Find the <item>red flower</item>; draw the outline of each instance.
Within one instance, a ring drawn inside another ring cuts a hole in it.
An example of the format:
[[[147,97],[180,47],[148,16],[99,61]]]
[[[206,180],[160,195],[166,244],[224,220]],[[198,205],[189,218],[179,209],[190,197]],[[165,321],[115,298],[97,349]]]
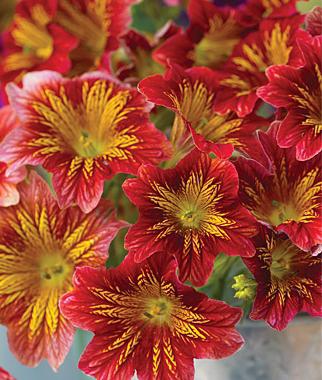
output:
[[[130,200],[139,208],[140,217],[137,223],[131,227],[126,237],[126,247],[138,263],[159,250],[169,255],[174,254],[179,262],[179,279],[184,282],[188,279],[195,285],[200,286],[205,284],[213,269],[213,263],[217,253],[224,252],[228,255],[239,255],[250,256],[254,254],[254,248],[250,240],[256,231],[255,220],[247,210],[240,205],[238,197],[238,177],[234,167],[230,162],[218,159],[212,159],[207,155],[195,150],[188,155],[173,169],[163,170],[149,165],[141,166],[136,179],[129,179],[124,183],[123,188]]]
[[[259,137],[265,151],[271,163],[271,168],[266,168],[254,161],[241,158],[235,164],[237,168],[240,180],[240,195],[242,202],[253,214],[259,221],[287,234],[294,244],[306,252],[322,242],[321,201],[321,171],[320,166],[321,154],[306,162],[296,161],[294,148],[285,149],[279,148],[276,141],[276,126],[273,126],[267,134],[260,132]]]
[[[253,111],[258,98],[256,91],[259,87],[267,83],[267,79],[265,75],[265,71],[269,66],[274,65],[289,64],[294,66],[302,64],[303,59],[300,50],[297,48],[296,39],[303,39],[308,38],[307,32],[299,29],[304,17],[296,15],[296,16],[280,19],[269,19],[262,22],[259,31],[250,34],[237,45],[225,67],[225,76],[221,81],[221,86],[215,102],[215,110],[220,113],[225,113],[230,110],[235,111],[241,118]]]
[[[41,0],[22,0],[17,3],[16,12],[12,24],[3,36],[3,55],[0,74],[2,81],[7,82],[14,80],[19,83],[24,73],[31,71],[47,69],[65,73],[70,69],[71,63],[69,57],[69,52],[77,46],[78,40],[55,23],[55,19],[57,14],[57,2],[54,0],[45,1]]]
[[[263,319],[274,328],[280,330],[284,329],[297,313],[304,311],[314,316],[322,316],[322,259],[321,254],[316,258],[309,253],[302,251],[288,239],[263,226],[260,230],[260,234],[253,239],[256,249],[256,255],[250,258],[243,259],[245,263],[254,276],[257,283],[256,297],[250,317],[255,320],[259,319]]]
[[[139,83],[139,89],[150,101],[168,108],[177,113],[172,129],[170,138],[177,156],[181,156],[193,149],[194,145],[188,129],[184,120],[188,121],[191,125],[191,130],[194,141],[201,151],[212,151],[222,158],[230,157],[234,148],[243,152],[258,151],[259,157],[262,153],[260,145],[254,133],[258,128],[268,127],[268,121],[260,117],[254,115],[241,119],[231,112],[221,116],[213,111],[214,100],[217,93],[220,75],[212,70],[205,67],[197,67],[185,70],[173,64],[164,76],[156,75],[146,78]]]
[[[296,68],[289,66],[275,66],[271,67],[267,70],[267,74],[269,81],[267,85],[259,89],[257,93],[261,98],[277,107],[284,107],[287,111],[287,115],[281,123],[277,135],[277,141],[279,146],[283,148],[296,147],[296,159],[303,161],[310,159],[319,153],[322,149],[321,133],[322,129],[322,112],[321,108],[322,90],[322,65],[321,61],[322,45],[322,36],[312,38],[311,44],[307,42],[302,41],[300,47],[303,53],[305,63],[301,68]]]
[[[60,210],[47,185],[34,172],[28,183],[18,184],[21,197],[19,205],[0,209],[0,320],[7,325],[10,348],[24,365],[35,366],[43,359],[47,359],[54,370],[60,366],[69,350],[73,337],[74,330],[70,322],[61,315],[58,304],[61,295],[72,289],[71,281],[73,272],[76,267],[85,265],[98,266],[105,264],[108,246],[120,228],[126,226],[125,222],[115,221],[110,204],[104,202],[96,210],[89,214],[84,214],[76,207]]]
[[[2,146],[1,157],[11,163],[11,170],[25,164],[42,165],[53,174],[53,184],[61,207],[66,207],[76,201],[84,212],[89,212],[97,205],[102,193],[104,180],[119,172],[135,174],[141,163],[158,163],[168,156],[169,147],[165,136],[150,123],[148,117],[149,107],[142,96],[134,89],[120,83],[103,73],[93,73],[74,79],[63,78],[56,73],[47,71],[28,74],[23,79],[23,90],[12,84],[8,86],[8,93],[21,121],[21,126],[9,134]]]
[[[118,268],[109,270],[105,269],[81,268],[76,271],[74,278],[75,290],[63,296],[60,305],[65,317],[73,322],[75,326],[91,331],[95,334],[85,351],[79,363],[79,369],[99,380],[130,380],[136,369],[139,380],[156,380],[179,379],[192,380],[194,376],[193,358],[210,358],[217,359],[231,355],[243,345],[243,339],[235,329],[235,325],[241,317],[240,309],[231,307],[222,302],[209,299],[203,294],[179,282],[175,273],[176,265],[173,257],[158,254],[137,265],[128,256]]]
[[[7,172],[8,166],[6,163],[0,161],[0,207],[4,207],[13,205],[19,203],[19,194],[16,187],[17,183],[21,182],[24,178],[26,173],[23,167],[13,171],[9,176]],[[13,110],[10,106],[6,106],[0,109],[0,144],[8,133],[19,125],[18,121],[15,114]]]
[[[153,37],[148,40],[147,37],[132,29],[121,38],[121,44],[123,51],[117,51],[112,57],[112,64],[117,77],[121,80],[136,85],[139,80],[153,74],[164,72],[164,67],[152,59],[152,52],[165,40],[169,38],[176,33],[180,29],[177,25],[169,21],[165,26],[156,33]]]
[[[119,37],[126,33],[129,24],[131,20],[130,7],[140,0],[58,0],[58,6],[57,23],[61,25],[65,30],[79,39],[80,43],[79,47],[74,51],[71,56],[73,63],[73,74],[80,74],[97,67],[101,62],[105,66],[109,57],[109,53],[117,48],[119,44]]]
[[[2,368],[0,366],[0,380],[15,380],[9,373]]]
[[[154,59],[162,64],[166,65],[168,62],[178,64],[184,67],[199,66],[205,66],[213,68],[219,67],[225,62],[240,39],[244,31],[244,27],[241,26],[236,19],[236,11],[218,8],[206,0],[190,0],[188,7],[188,14],[190,21],[190,25],[187,31],[178,33],[163,43],[153,54]]]

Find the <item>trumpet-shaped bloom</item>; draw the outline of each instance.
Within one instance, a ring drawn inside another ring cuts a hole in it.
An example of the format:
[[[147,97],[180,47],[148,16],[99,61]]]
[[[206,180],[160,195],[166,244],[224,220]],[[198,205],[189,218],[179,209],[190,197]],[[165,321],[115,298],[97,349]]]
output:
[[[228,58],[233,50],[234,46],[238,43],[244,31],[242,26],[237,22],[235,10],[229,10],[218,8],[206,0],[190,0],[188,7],[188,14],[190,21],[190,25],[186,32],[182,31],[165,41],[161,46],[154,51],[153,56],[160,63],[166,65],[168,62],[178,64],[184,67],[199,66],[206,66],[212,68],[220,67]]]
[[[157,251],[164,251],[163,255],[175,255],[179,264],[179,279],[184,282],[189,279],[194,285],[199,286],[205,284],[212,271],[215,257],[219,252],[224,252],[228,255],[239,255],[250,256],[254,254],[254,248],[249,238],[256,233],[255,220],[247,210],[240,205],[238,195],[238,176],[234,167],[230,162],[216,158],[212,159],[206,154],[200,152],[196,149],[179,162],[174,169],[163,170],[146,164],[140,168],[136,179],[129,179],[124,183],[123,188],[130,200],[139,208],[140,216],[138,222],[131,227],[126,237],[125,245],[138,263]]]
[[[83,214],[77,207],[61,210],[52,196],[46,183],[35,174],[30,176],[29,181],[18,185],[22,200],[18,205],[0,209],[0,321],[8,326],[8,337],[10,348],[24,365],[35,366],[43,359],[47,359],[53,369],[57,369],[64,360],[72,342],[74,330],[70,322],[62,316],[58,304],[60,296],[72,289],[72,275],[76,267],[87,265],[96,266],[105,265],[108,246],[120,228],[127,224],[115,220],[110,204],[102,204],[90,214]]]
[[[191,151],[194,146],[190,133],[186,126],[185,120],[191,124],[191,131],[195,143],[200,150],[212,151],[222,158],[228,158],[232,153],[234,148],[246,153],[251,150],[253,152],[257,151],[260,156],[262,154],[260,145],[254,133],[257,129],[268,127],[268,121],[255,115],[242,119],[232,112],[222,115],[212,111],[221,75],[206,67],[197,67],[185,70],[174,64],[164,76],[156,75],[146,78],[139,83],[139,89],[150,101],[168,108],[177,113],[176,119],[172,128],[170,139],[178,155]]]
[[[315,258],[311,253],[302,251],[288,239],[263,226],[260,230],[260,233],[253,239],[256,249],[256,255],[251,258],[243,259],[245,263],[254,276],[257,283],[256,296],[250,316],[253,319],[263,319],[274,328],[280,330],[284,329],[297,313],[304,311],[314,316],[322,316],[322,259],[321,254]]]
[[[7,371],[0,367],[0,380],[15,380]]]
[[[6,163],[0,161],[0,207],[4,207],[13,205],[19,203],[19,194],[16,187],[17,183],[21,182],[25,176],[25,168],[20,168],[12,172],[11,172],[9,176],[7,172],[8,166]],[[19,123],[13,110],[10,106],[6,106],[0,109],[0,143],[8,133],[19,125]]]
[[[78,40],[67,32],[60,26],[55,23],[57,12],[57,0],[51,0],[47,1],[39,0],[20,0],[17,5],[15,15],[12,23],[3,36],[3,55],[0,74],[2,81],[7,82],[14,80],[18,83],[26,72],[46,69],[66,73],[71,67],[69,56],[70,51],[77,46]]]
[[[258,99],[256,90],[267,83],[267,79],[265,75],[265,70],[272,65],[280,65],[289,64],[294,66],[303,64],[303,58],[295,40],[308,38],[308,34],[303,30],[299,29],[300,25],[303,21],[303,16],[296,15],[292,17],[282,18],[275,18],[264,20],[260,25],[259,31],[253,32],[239,42],[232,54],[224,69],[225,73],[224,77],[221,81],[221,86],[219,90],[220,96],[217,97],[215,103],[215,110],[220,113],[225,113],[229,111],[235,111],[241,118],[252,112]]]
[[[138,0],[57,0],[58,4],[57,23],[81,42],[78,48],[73,52],[71,56],[73,63],[73,74],[81,74],[93,68],[98,67],[101,63],[106,64],[109,52],[116,49],[119,43],[119,37],[126,33],[129,24],[131,20],[130,10],[132,5],[138,2]]]
[[[75,290],[63,296],[60,304],[63,313],[75,326],[94,332],[94,337],[87,347],[79,362],[79,369],[99,380],[130,380],[136,369],[139,380],[159,380],[182,379],[190,380],[194,378],[193,358],[222,358],[232,354],[242,346],[244,340],[234,328],[241,316],[241,310],[227,305],[223,302],[211,299],[178,281],[175,271],[177,266],[173,257],[157,254],[138,265],[128,257],[117,269],[78,268],[74,277]]]
[[[271,163],[271,168],[266,168],[254,161],[243,158],[239,158],[235,164],[237,168],[240,180],[240,195],[242,203],[255,215],[258,220],[272,227],[278,231],[283,231],[288,235],[291,241],[304,251],[315,249],[315,246],[322,243],[321,200],[322,193],[321,188],[321,154],[308,161],[297,161],[295,155],[295,148],[283,149],[278,146],[276,140],[277,126],[273,126],[267,134],[261,132],[259,136],[265,152]]]
[[[303,66],[299,68],[288,66],[275,66],[271,67],[267,70],[267,74],[269,81],[267,85],[259,89],[257,93],[263,99],[276,107],[280,107],[286,109],[287,113],[285,118],[281,121],[277,136],[278,145],[283,148],[296,147],[296,159],[303,161],[310,159],[322,151],[322,112],[321,108],[322,90],[322,65],[321,61],[322,45],[322,36],[312,38],[311,43],[302,41],[300,45],[305,62]]]
[[[97,205],[102,193],[104,180],[119,172],[135,174],[141,163],[159,163],[167,156],[169,148],[166,137],[149,122],[148,106],[143,97],[134,89],[124,85],[102,73],[92,73],[79,78],[67,79],[54,72],[28,73],[23,79],[23,90],[12,84],[8,86],[8,93],[12,103],[21,121],[21,125],[8,135],[0,150],[2,159],[11,163],[11,169],[25,164],[42,165],[53,174],[53,185],[61,207],[66,207],[76,202],[84,212],[89,212]]]

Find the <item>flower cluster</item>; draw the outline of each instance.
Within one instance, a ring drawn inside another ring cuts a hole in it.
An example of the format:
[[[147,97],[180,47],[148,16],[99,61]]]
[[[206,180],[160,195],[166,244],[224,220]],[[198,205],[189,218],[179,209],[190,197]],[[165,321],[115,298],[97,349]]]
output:
[[[79,361],[80,370],[99,380],[130,380],[135,373],[140,380],[192,380],[194,376],[193,358],[221,359],[235,353],[245,343],[236,328],[244,308],[254,320],[262,319],[277,330],[283,330],[298,312],[306,312],[313,316],[322,316],[322,177],[321,173],[322,127],[322,7],[316,7],[306,15],[299,13],[296,0],[205,0],[141,2],[136,0],[18,0],[15,9],[4,1],[0,30],[0,323],[7,327],[9,348],[23,365],[37,366],[44,358],[56,372],[69,353],[76,327],[95,334]],[[230,281],[223,281],[216,263],[223,254],[233,263],[238,258],[243,267],[232,286]],[[220,278],[220,287],[233,287],[237,300],[215,298],[210,286]],[[160,29],[143,24],[142,13],[153,25],[155,15],[166,22]],[[13,377],[0,367],[0,380]]]

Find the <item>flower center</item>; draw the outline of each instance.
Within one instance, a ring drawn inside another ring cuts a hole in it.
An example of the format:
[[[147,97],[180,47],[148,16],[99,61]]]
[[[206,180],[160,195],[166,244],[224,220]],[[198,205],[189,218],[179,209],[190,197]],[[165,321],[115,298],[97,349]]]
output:
[[[145,321],[147,320],[150,322],[158,324],[163,324],[169,321],[173,307],[173,306],[169,299],[164,297],[160,297],[158,298],[153,298],[148,300],[144,308],[143,317]]]
[[[179,212],[178,216],[181,225],[186,228],[198,229],[200,225],[200,223],[203,217],[203,213],[199,210],[198,211],[196,206],[193,207],[189,206],[187,207],[189,208],[185,208]]]
[[[53,151],[68,150],[82,158],[91,158],[102,156],[108,160],[109,157],[127,159],[126,149],[131,147],[139,142],[137,136],[130,131],[135,127],[120,128],[120,122],[126,120],[129,114],[139,109],[135,107],[128,107],[127,104],[132,95],[127,89],[118,89],[113,83],[109,83],[105,80],[98,80],[93,83],[84,81],[81,86],[81,102],[75,103],[70,100],[66,89],[63,85],[56,91],[49,89],[44,90],[46,102],[35,101],[32,106],[37,113],[39,122],[45,125],[55,132],[57,144],[53,149],[52,139],[49,143]]]
[[[287,241],[281,241],[277,243],[277,245],[272,252],[272,262],[270,267],[270,271],[272,276],[278,279],[285,279],[293,276],[295,273],[293,269],[293,259],[298,253],[299,249],[290,242],[286,240]]]
[[[67,263],[61,255],[56,253],[52,255],[42,257],[38,268],[41,281],[41,285],[44,287],[56,288],[60,288],[64,286],[66,279],[70,278],[72,270],[71,266]]]
[[[270,216],[268,218],[272,225],[277,226],[285,222],[293,220],[296,221],[299,219],[299,215],[297,210],[293,204],[291,203],[285,203],[274,200],[272,202],[272,207]]]
[[[196,46],[193,55],[197,66],[205,66],[213,68],[216,68],[228,58],[240,38],[240,29],[232,18],[225,20],[218,16],[214,16],[210,23],[209,31],[204,37]]]

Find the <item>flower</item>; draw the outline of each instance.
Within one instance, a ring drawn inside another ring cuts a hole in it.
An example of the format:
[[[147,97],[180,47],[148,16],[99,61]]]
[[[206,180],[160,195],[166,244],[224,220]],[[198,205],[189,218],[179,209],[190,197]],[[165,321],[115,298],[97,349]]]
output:
[[[137,265],[129,256],[117,269],[105,269],[81,268],[76,271],[74,278],[75,290],[63,296],[60,304],[62,311],[67,319],[72,321],[75,326],[91,331],[95,334],[93,339],[89,344],[79,362],[79,369],[99,380],[130,380],[136,369],[139,380],[166,379],[181,379],[192,380],[194,376],[193,358],[210,358],[217,359],[231,355],[242,346],[243,340],[234,327],[241,317],[241,309],[231,307],[220,301],[209,299],[203,294],[179,282],[175,273],[176,267],[175,260],[169,256],[158,254]]]
[[[240,196],[243,204],[259,221],[270,226],[278,231],[283,231],[289,236],[290,240],[302,250],[307,251],[322,243],[321,204],[321,171],[320,166],[321,154],[308,161],[303,162],[295,160],[295,148],[283,149],[278,146],[276,140],[277,125],[273,125],[267,133],[259,133],[259,137],[265,151],[271,163],[271,168],[266,168],[254,161],[243,158],[239,158],[235,164],[239,175],[240,183]]]
[[[130,7],[139,1],[137,0],[58,0],[58,4],[57,23],[80,41],[79,47],[73,52],[71,56],[73,63],[73,74],[78,75],[101,65],[108,66],[109,53],[117,48],[119,44],[119,37],[126,33],[129,24],[131,20]]]
[[[0,367],[0,380],[15,380],[7,371]]]
[[[161,251],[168,255],[174,254],[178,261],[179,277],[182,282],[189,280],[196,286],[201,286],[205,284],[213,269],[214,259],[218,253],[223,252],[229,255],[239,255],[250,256],[254,254],[254,248],[249,238],[256,233],[255,220],[247,210],[240,205],[238,197],[238,176],[234,167],[230,162],[216,158],[212,159],[206,154],[194,150],[182,160],[172,169],[164,170],[148,165],[142,166],[138,172],[138,178],[126,180],[122,187],[131,201],[138,207],[140,214],[138,222],[128,231],[125,241],[125,245],[138,263],[156,252]]]
[[[27,74],[24,78],[22,90],[13,84],[7,86],[10,100],[21,121],[21,126],[8,135],[2,146],[0,155],[7,162],[11,162],[11,170],[24,164],[41,165],[53,174],[53,185],[61,207],[66,207],[76,202],[85,213],[95,208],[102,194],[104,180],[119,172],[135,174],[141,163],[158,163],[167,157],[169,150],[168,143],[164,135],[149,122],[149,106],[135,89],[123,85],[106,74],[97,72],[72,79],[62,78],[58,73],[45,71]]]
[[[319,153],[322,149],[321,133],[322,129],[322,112],[321,108],[322,88],[322,65],[320,57],[322,52],[322,36],[312,38],[311,44],[302,40],[300,46],[305,61],[304,65],[298,68],[284,65],[271,67],[267,70],[268,84],[258,89],[257,94],[263,99],[276,107],[282,107],[286,109],[287,113],[285,118],[281,121],[277,136],[277,142],[279,146],[283,148],[296,147],[296,159],[301,161],[310,159]]]
[[[261,147],[254,133],[257,129],[268,127],[268,121],[254,114],[242,119],[232,112],[222,115],[212,111],[220,80],[220,74],[206,67],[196,67],[185,70],[177,65],[172,65],[164,76],[156,75],[146,78],[139,83],[139,89],[150,101],[168,108],[177,113],[172,129],[170,138],[177,156],[181,156],[194,148],[194,142],[201,151],[213,151],[218,157],[225,158],[231,157],[234,148],[246,153],[250,150],[253,152],[258,150],[258,156],[262,155]],[[184,121],[188,121],[191,125],[190,132]]]
[[[164,67],[152,59],[152,52],[165,40],[176,33],[180,29],[174,22],[169,22],[163,26],[155,35],[148,39],[145,35],[133,30],[129,30],[126,34],[121,37],[121,49],[117,50],[112,57],[112,64],[115,74],[120,80],[136,85],[139,80],[153,74],[164,72]]]
[[[256,249],[256,255],[250,258],[243,258],[245,263],[254,276],[257,283],[256,297],[253,306],[252,311],[250,315],[251,319],[263,319],[272,327],[278,330],[284,329],[297,313],[304,311],[314,316],[322,316],[322,259],[321,254],[317,257],[312,256],[311,253],[302,251],[284,236],[278,234],[264,226],[260,228],[260,233],[253,239]]]
[[[47,69],[65,73],[70,69],[71,65],[68,53],[77,46],[78,40],[54,22],[57,11],[57,3],[53,0],[46,1],[40,0],[20,0],[17,5],[15,15],[12,23],[3,36],[3,49],[2,68],[0,72],[1,80],[6,83],[12,80],[19,82],[26,72]]]
[[[7,172],[8,166],[5,162],[0,162],[0,207],[5,207],[13,205],[19,203],[19,194],[16,187],[17,183],[21,182],[24,178],[26,173],[24,168],[22,167],[13,171],[9,176]],[[6,106],[0,109],[0,144],[8,133],[19,125],[19,123],[13,110],[10,106]]]
[[[33,172],[28,181],[18,185],[22,200],[18,205],[0,209],[0,321],[8,326],[8,339],[11,350],[24,365],[35,366],[43,359],[47,359],[52,368],[56,370],[62,363],[71,346],[74,330],[71,324],[60,312],[58,302],[61,295],[72,289],[72,275],[75,268],[83,265],[99,266],[105,263],[109,244],[120,228],[126,226],[126,222],[116,221],[110,204],[102,202],[91,214],[83,214],[77,207],[61,210],[52,196],[46,183]]]
[[[294,66],[303,64],[303,57],[296,43],[297,38],[303,40],[309,37],[307,33],[299,28],[304,16],[296,15],[295,16],[284,18],[275,18],[264,20],[260,25],[259,31],[255,31],[239,42],[224,68],[225,75],[221,82],[221,86],[217,92],[221,95],[216,97],[215,104],[215,110],[220,113],[225,113],[229,111],[235,111],[241,118],[252,112],[258,99],[256,90],[267,83],[267,79],[265,75],[265,70],[272,65],[278,65],[289,64]]]
[[[178,64],[186,68],[193,66],[206,66],[212,68],[218,68],[225,62],[240,39],[245,29],[236,21],[236,11],[218,8],[206,0],[190,0],[187,11],[190,21],[190,25],[186,32],[181,31],[175,35],[171,37],[153,52],[153,58],[165,66],[168,62]]]

